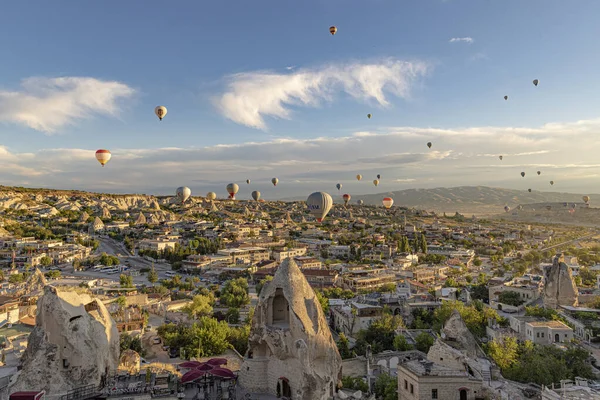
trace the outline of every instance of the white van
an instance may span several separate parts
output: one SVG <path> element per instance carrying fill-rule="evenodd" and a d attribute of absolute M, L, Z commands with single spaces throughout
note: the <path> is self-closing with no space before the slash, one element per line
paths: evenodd
<path fill-rule="evenodd" d="M 174 271 L 167 271 L 165 274 L 165 276 L 171 278 L 169 277 L 173 277 L 178 274 Z"/>

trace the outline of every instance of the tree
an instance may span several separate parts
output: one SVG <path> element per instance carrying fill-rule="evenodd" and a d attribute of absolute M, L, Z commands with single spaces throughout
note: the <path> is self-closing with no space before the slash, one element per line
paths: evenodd
<path fill-rule="evenodd" d="M 480 267 L 482 265 L 482 261 L 479 257 L 475 257 L 473 261 L 473 265 L 477 267 Z"/>
<path fill-rule="evenodd" d="M 124 288 L 132 288 L 134 287 L 133 280 L 132 276 L 123 274 L 121 274 L 120 277 L 120 286 Z"/>
<path fill-rule="evenodd" d="M 130 349 L 135 351 L 143 357 L 145 353 L 143 349 L 140 337 L 133 337 L 126 333 L 122 333 L 119 338 L 120 342 L 120 353 L 123 353 L 123 351 Z"/>
<path fill-rule="evenodd" d="M 230 307 L 232 308 L 229 308 L 225 316 L 226 321 L 231 324 L 237 324 L 239 323 L 240 315 L 239 309 L 234 307 Z"/>
<path fill-rule="evenodd" d="M 364 381 L 363 378 L 359 377 L 343 376 L 342 379 L 342 384 L 343 388 L 349 389 L 352 390 L 360 390 L 363 392 L 368 392 L 369 388 L 367 382 Z"/>
<path fill-rule="evenodd" d="M 355 347 L 357 354 L 365 354 L 366 348 L 367 345 L 371 345 L 373 353 L 378 353 L 385 350 L 393 350 L 394 346 L 393 343 L 396 335 L 395 333 L 396 329 L 403 325 L 402 319 L 398 316 L 393 316 L 385 313 L 383 316 L 377 319 L 373 320 L 370 326 L 365 330 L 358 331 L 358 339 Z"/>
<path fill-rule="evenodd" d="M 427 243 L 426 238 L 424 234 L 421 234 L 420 240 L 419 242 L 420 248 L 420 252 L 426 254 L 427 252 Z"/>
<path fill-rule="evenodd" d="M 318 300 L 325 315 L 327 315 L 327 314 L 329 310 L 329 302 L 328 298 L 324 296 L 324 295 L 321 291 L 317 290 L 315 290 L 315 294 Z"/>
<path fill-rule="evenodd" d="M 260 295 L 261 292 L 263 287 L 269 282 L 273 280 L 273 276 L 269 275 L 267 275 L 264 279 L 260 280 L 258 284 L 257 284 L 255 288 L 257 295 Z"/>
<path fill-rule="evenodd" d="M 412 350 L 413 346 L 407 342 L 406 338 L 404 335 L 400 334 L 395 337 L 393 342 L 394 348 L 398 351 L 405 351 Z"/>
<path fill-rule="evenodd" d="M 338 350 L 343 360 L 344 359 L 351 358 L 352 354 L 349 348 L 349 341 L 345 334 L 344 333 L 340 333 L 338 342 L 337 343 Z"/>
<path fill-rule="evenodd" d="M 407 237 L 406 236 L 402 236 L 398 243 L 398 252 L 403 253 L 409 253 L 410 251 L 410 245 Z"/>
<path fill-rule="evenodd" d="M 48 266 L 52 265 L 52 260 L 51 258 L 47 256 L 43 256 L 40 260 L 40 264 L 44 267 L 48 267 Z"/>
<path fill-rule="evenodd" d="M 427 353 L 428 352 L 430 347 L 434 344 L 434 340 L 432 336 L 425 332 L 421 332 L 415 339 L 416 344 L 415 342 L 416 349 L 425 353 Z"/>
<path fill-rule="evenodd" d="M 187 358 L 196 357 L 208 357 L 222 354 L 227 349 L 233 347 L 229 342 L 230 329 L 228 325 L 225 321 L 218 322 L 216 319 L 208 317 L 200 317 L 198 321 L 189 326 L 184 325 L 166 324 L 159 327 L 158 332 L 165 344 L 173 348 L 178 348 L 183 349 Z"/>
<path fill-rule="evenodd" d="M 212 299 L 208 296 L 201 295 L 197 295 L 192 299 L 192 303 L 184 307 L 183 310 L 190 318 L 196 318 L 204 316 L 208 316 L 212 314 L 213 310 L 212 303 Z"/>
<path fill-rule="evenodd" d="M 45 276 L 49 279 L 59 279 L 61 276 L 61 271 L 57 270 L 53 270 L 46 273 L 45 272 Z"/>
<path fill-rule="evenodd" d="M 15 284 L 19 284 L 23 282 L 24 282 L 25 278 L 24 274 L 11 274 L 8 279 L 9 281 L 9 283 Z"/>
<path fill-rule="evenodd" d="M 250 300 L 248 292 L 248 284 L 247 279 L 243 278 L 236 278 L 238 279 L 231 280 L 226 283 L 221 293 L 220 302 L 226 306 L 239 308 L 247 304 L 249 304 Z"/>
<path fill-rule="evenodd" d="M 521 298 L 520 294 L 518 292 L 510 291 L 505 291 L 500 293 L 498 297 L 499 301 L 500 302 L 509 305 L 517 307 L 524 303 L 524 302 Z"/>
<path fill-rule="evenodd" d="M 495 339 L 488 343 L 486 347 L 486 352 L 502 370 L 504 370 L 510 367 L 517 362 L 519 346 L 515 337 L 505 336 L 502 340 Z"/>
<path fill-rule="evenodd" d="M 159 277 L 157 271 L 156 273 L 155 269 L 153 265 L 151 269 L 148 273 L 147 277 L 149 282 L 153 284 L 157 282 Z"/>
<path fill-rule="evenodd" d="M 379 375 L 375 383 L 374 387 L 374 391 L 378 399 L 387 400 L 398 400 L 398 379 L 393 377 L 386 373 L 384 373 Z"/>

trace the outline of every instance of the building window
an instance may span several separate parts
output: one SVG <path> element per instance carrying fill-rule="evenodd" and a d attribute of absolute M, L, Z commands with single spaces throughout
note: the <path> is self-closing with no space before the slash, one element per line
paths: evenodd
<path fill-rule="evenodd" d="M 536 334 L 537 338 L 541 337 L 540 336 L 540 334 L 538 331 Z"/>
<path fill-rule="evenodd" d="M 408 384 L 407 380 L 404 380 L 404 389 L 407 390 L 408 390 Z"/>
<path fill-rule="evenodd" d="M 541 335 L 542 338 L 544 338 L 544 332 L 542 332 Z"/>
<path fill-rule="evenodd" d="M 410 393 L 413 394 L 414 392 L 414 388 L 413 384 L 410 384 Z"/>
<path fill-rule="evenodd" d="M 432 389 L 432 394 L 431 392 L 432 399 L 438 399 L 438 390 L 436 389 Z"/>

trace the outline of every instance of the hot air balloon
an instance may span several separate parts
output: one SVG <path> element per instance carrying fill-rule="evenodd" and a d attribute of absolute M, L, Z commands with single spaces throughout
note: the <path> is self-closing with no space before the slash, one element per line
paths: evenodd
<path fill-rule="evenodd" d="M 337 27 L 335 26 L 331 26 L 329 29 L 329 30 L 331 34 L 331 35 L 335 35 L 337 31 Z"/>
<path fill-rule="evenodd" d="M 534 85 L 537 86 L 538 86 L 539 80 L 538 79 L 534 79 L 533 82 Z"/>
<path fill-rule="evenodd" d="M 373 182 L 374 185 L 377 186 L 378 186 L 379 182 L 379 180 L 375 179 Z"/>
<path fill-rule="evenodd" d="M 274 186 L 278 186 L 277 185 L 279 181 L 278 178 L 272 178 L 272 180 L 271 181 Z"/>
<path fill-rule="evenodd" d="M 508 213 L 510 211 L 510 207 L 508 206 L 504 206 L 505 213 L 506 211 Z"/>
<path fill-rule="evenodd" d="M 211 200 L 211 201 L 216 199 L 216 193 L 214 192 L 208 192 L 206 196 L 207 199 Z"/>
<path fill-rule="evenodd" d="M 517 211 L 518 209 L 519 211 L 523 209 L 523 207 L 524 206 L 520 205 L 517 207 Z"/>
<path fill-rule="evenodd" d="M 250 184 L 251 181 L 249 180 L 251 179 L 247 179 L 246 182 L 248 184 Z"/>
<path fill-rule="evenodd" d="M 238 185 L 234 183 L 229 183 L 226 188 L 228 193 L 229 193 L 229 198 L 235 200 L 235 194 L 239 191 L 239 187 Z"/>
<path fill-rule="evenodd" d="M 541 175 L 541 171 L 537 171 L 537 174 L 538 176 Z"/>
<path fill-rule="evenodd" d="M 181 201 L 182 205 L 191 195 L 191 190 L 187 187 L 180 187 L 176 189 L 176 195 L 177 199 Z"/>
<path fill-rule="evenodd" d="M 167 108 L 163 106 L 157 106 L 155 109 L 155 113 L 158 117 L 160 121 L 166 116 L 167 112 Z"/>
<path fill-rule="evenodd" d="M 501 154 L 499 157 L 500 160 L 503 160 L 503 156 Z"/>
<path fill-rule="evenodd" d="M 504 98 L 504 100 L 508 100 L 508 96 L 505 95 Z"/>
<path fill-rule="evenodd" d="M 363 205 L 364 203 L 364 201 L 362 200 L 358 200 L 357 203 L 359 205 Z"/>
<path fill-rule="evenodd" d="M 338 184 L 337 182 L 336 187 L 338 190 L 338 191 L 341 190 L 342 186 L 339 182 Z"/>
<path fill-rule="evenodd" d="M 584 195 L 583 197 L 582 195 L 582 199 L 586 204 L 590 201 L 590 197 L 586 195 Z"/>
<path fill-rule="evenodd" d="M 389 197 L 385 197 L 382 201 L 383 204 L 386 209 L 390 209 L 394 202 L 394 200 L 393 199 Z"/>
<path fill-rule="evenodd" d="M 381 175 L 379 173 L 377 176 L 377 179 L 381 179 Z"/>
<path fill-rule="evenodd" d="M 432 147 L 432 143 L 430 142 L 427 143 L 428 148 L 431 148 Z"/>
<path fill-rule="evenodd" d="M 253 199 L 256 201 L 260 201 L 259 200 L 261 196 L 261 193 L 258 191 L 253 191 L 251 194 Z"/>
<path fill-rule="evenodd" d="M 332 197 L 328 193 L 322 192 L 313 192 L 307 199 L 307 205 L 311 215 L 315 216 L 318 222 L 321 222 L 329 212 L 333 204 Z"/>
<path fill-rule="evenodd" d="M 359 182 L 362 178 L 362 175 L 358 174 L 357 173 L 356 178 Z"/>
<path fill-rule="evenodd" d="M 550 181 L 550 184 L 553 185 L 554 185 L 554 181 Z"/>
<path fill-rule="evenodd" d="M 100 149 L 96 151 L 95 156 L 99 163 L 104 167 L 104 166 L 111 158 L 111 152 L 108 150 L 102 149 Z"/>
<path fill-rule="evenodd" d="M 373 115 L 369 113 L 368 115 L 367 113 L 367 116 L 370 120 L 372 116 Z"/>
<path fill-rule="evenodd" d="M 521 176 L 524 177 L 525 176 L 525 172 L 521 172 Z"/>
<path fill-rule="evenodd" d="M 532 189 L 530 188 L 529 187 L 528 192 L 532 192 Z"/>
<path fill-rule="evenodd" d="M 351 195 L 347 194 L 344 194 L 343 196 L 344 204 L 346 207 L 351 199 Z"/>

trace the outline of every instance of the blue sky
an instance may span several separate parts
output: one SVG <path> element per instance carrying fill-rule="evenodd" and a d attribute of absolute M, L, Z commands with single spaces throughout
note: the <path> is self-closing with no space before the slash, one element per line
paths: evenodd
<path fill-rule="evenodd" d="M 166 193 L 185 183 L 198 195 L 249 178 L 274 197 L 300 194 L 313 190 L 327 190 L 340 180 L 356 193 L 375 192 L 375 187 L 351 181 L 355 173 L 362 173 L 366 182 L 379 171 L 387 178 L 384 190 L 479 184 L 524 189 L 551 190 L 539 182 L 520 179 L 519 171 L 543 169 L 555 178 L 555 190 L 584 192 L 597 181 L 596 144 L 589 139 L 599 125 L 596 39 L 600 32 L 595 16 L 600 15 L 599 1 L 519 0 L 492 1 L 470 0 L 370 0 L 197 2 L 121 1 L 79 2 L 57 0 L 52 2 L 7 2 L 0 17 L 3 54 L 0 71 L 0 167 L 4 183 L 104 191 Z M 110 148 L 114 157 L 103 170 L 94 162 L 93 152 L 98 148 Z M 160 124 L 152 112 L 159 103 L 168 107 L 168 116 Z M 281 179 L 278 193 L 268 187 L 271 176 Z M 327 32 L 330 24 L 339 27 L 334 37 Z M 59 85 L 53 78 L 77 77 Z M 423 144 L 430 140 L 435 144 L 430 151 Z M 534 78 L 541 79 L 538 88 L 531 85 Z M 22 87 L 22 79 L 37 78 Z M 507 154 L 501 166 L 497 154 Z M 576 146 L 586 140 L 585 150 Z"/>

